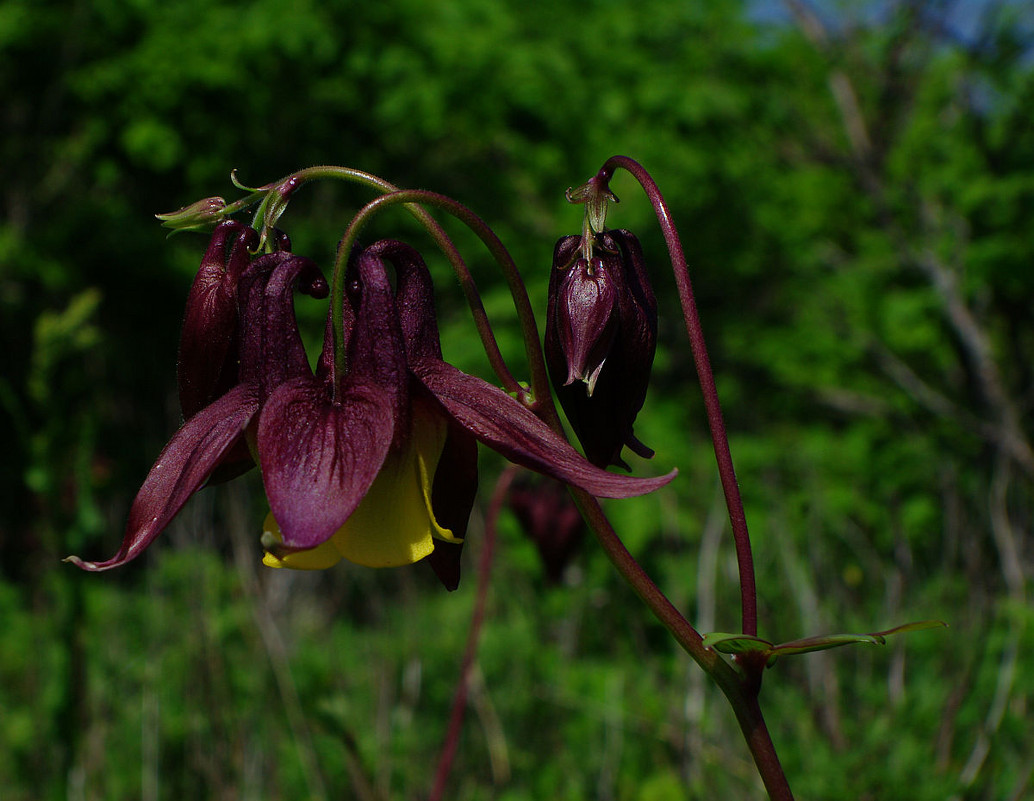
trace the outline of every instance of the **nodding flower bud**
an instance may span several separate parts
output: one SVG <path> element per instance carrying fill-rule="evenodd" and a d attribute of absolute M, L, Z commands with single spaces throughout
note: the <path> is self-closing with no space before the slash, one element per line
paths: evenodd
<path fill-rule="evenodd" d="M 154 216 L 161 221 L 162 226 L 173 229 L 174 233 L 182 231 L 209 231 L 223 219 L 223 211 L 227 205 L 222 197 L 210 197 L 201 200 L 173 212 L 158 214 Z"/>
<path fill-rule="evenodd" d="M 621 448 L 626 445 L 640 456 L 649 458 L 654 453 L 635 438 L 632 423 L 644 403 L 656 346 L 657 326 L 656 301 L 643 265 L 642 252 L 636 237 L 627 231 L 615 230 L 594 236 L 589 248 L 578 235 L 561 238 L 555 248 L 549 287 L 545 344 L 546 363 L 560 402 L 590 462 L 602 467 L 613 464 L 628 469 L 621 457 Z"/>
<path fill-rule="evenodd" d="M 557 319 L 564 322 L 557 329 L 561 348 L 566 357 L 567 369 L 566 386 L 578 381 L 584 382 L 587 395 L 591 397 L 600 373 L 612 347 L 619 324 L 617 288 L 621 278 L 613 275 L 613 266 L 594 256 L 590 259 L 579 257 L 562 278 L 557 295 Z"/>

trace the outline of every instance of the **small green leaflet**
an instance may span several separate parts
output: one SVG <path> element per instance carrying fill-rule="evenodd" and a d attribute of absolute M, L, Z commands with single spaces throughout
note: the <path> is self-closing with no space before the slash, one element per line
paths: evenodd
<path fill-rule="evenodd" d="M 717 632 L 708 634 L 703 639 L 704 645 L 726 654 L 740 654 L 759 652 L 764 653 L 769 667 L 781 656 L 799 654 L 829 649 L 856 643 L 865 643 L 875 645 L 883 645 L 889 635 L 947 626 L 945 622 L 937 620 L 925 620 L 905 624 L 885 631 L 863 634 L 831 634 L 804 638 L 787 642 L 777 645 L 755 636 Z"/>

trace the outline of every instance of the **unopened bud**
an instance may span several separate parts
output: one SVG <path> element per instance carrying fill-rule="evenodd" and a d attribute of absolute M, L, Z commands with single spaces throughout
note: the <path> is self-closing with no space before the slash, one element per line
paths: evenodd
<path fill-rule="evenodd" d="M 200 200 L 171 213 L 155 214 L 156 218 L 162 221 L 162 227 L 172 228 L 174 232 L 185 231 L 211 231 L 222 219 L 222 212 L 226 205 L 225 199 L 218 197 L 211 197 Z"/>
<path fill-rule="evenodd" d="M 563 237 L 556 245 L 549 287 L 545 341 L 545 354 L 550 377 L 560 402 L 588 458 L 599 466 L 615 465 L 627 467 L 621 458 L 621 448 L 626 445 L 644 458 L 654 454 L 633 435 L 633 422 L 644 403 L 655 351 L 657 330 L 656 301 L 645 271 L 638 241 L 630 232 L 618 230 L 592 237 L 592 257 L 586 260 L 583 238 L 575 236 Z"/>

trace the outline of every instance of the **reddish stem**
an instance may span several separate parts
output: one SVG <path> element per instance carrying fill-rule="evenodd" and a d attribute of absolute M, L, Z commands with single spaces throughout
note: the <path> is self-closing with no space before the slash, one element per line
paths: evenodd
<path fill-rule="evenodd" d="M 518 469 L 510 465 L 500 476 L 490 501 L 485 524 L 485 537 L 478 566 L 478 584 L 465 652 L 462 660 L 459 678 L 454 697 L 451 715 L 433 786 L 428 801 L 438 801 L 442 798 L 458 746 L 467 704 L 470 675 L 475 659 L 485 612 L 489 579 L 496 546 L 496 522 Z"/>
<path fill-rule="evenodd" d="M 624 168 L 639 182 L 654 208 L 669 250 L 690 344 L 702 391 L 716 459 L 734 536 L 740 580 L 742 615 L 742 633 L 757 637 L 757 602 L 754 567 L 746 519 L 736 477 L 716 386 L 707 351 L 691 284 L 688 268 L 676 227 L 661 193 L 649 173 L 637 162 L 625 156 L 614 156 L 607 160 L 596 178 L 606 188 L 616 168 Z"/>

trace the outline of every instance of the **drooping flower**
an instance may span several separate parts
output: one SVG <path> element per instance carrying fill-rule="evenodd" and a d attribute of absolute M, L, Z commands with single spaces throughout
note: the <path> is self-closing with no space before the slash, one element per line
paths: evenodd
<path fill-rule="evenodd" d="M 326 296 L 327 282 L 313 262 L 283 250 L 255 258 L 236 272 L 239 333 L 235 349 L 240 356 L 235 385 L 220 394 L 215 380 L 207 386 L 214 400 L 188 418 L 167 444 L 145 480 L 132 505 L 122 545 L 113 558 L 100 562 L 89 562 L 73 556 L 67 559 L 85 570 L 104 570 L 121 565 L 139 555 L 165 528 L 190 497 L 207 483 L 213 472 L 233 458 L 237 448 L 244 447 L 245 436 L 272 390 L 281 382 L 310 371 L 295 320 L 292 297 L 294 288 L 317 297 Z M 225 309 L 209 319 L 213 337 L 224 335 Z M 222 344 L 212 354 L 225 369 Z M 206 325 L 201 324 L 189 336 L 202 335 Z M 224 235 L 217 232 L 215 243 Z"/>
<path fill-rule="evenodd" d="M 545 351 L 548 370 L 559 400 L 590 462 L 601 467 L 612 465 L 628 468 L 621 458 L 621 448 L 627 445 L 633 452 L 648 458 L 654 454 L 633 435 L 633 423 L 645 400 L 656 345 L 657 327 L 656 301 L 645 270 L 639 242 L 629 231 L 609 230 L 594 237 L 590 256 L 586 257 L 583 237 L 570 236 L 560 239 L 555 247 L 548 293 Z"/>
<path fill-rule="evenodd" d="M 385 240 L 355 256 L 348 271 L 347 370 L 342 376 L 332 367 L 321 376 L 296 378 L 277 387 L 261 413 L 257 443 L 271 512 L 264 537 L 268 565 L 307 568 L 327 567 L 342 558 L 378 566 L 407 564 L 428 556 L 448 587 L 458 575 L 458 551 L 476 491 L 476 439 L 514 462 L 603 497 L 625 497 L 646 493 L 670 481 L 674 474 L 654 479 L 634 479 L 612 474 L 590 464 L 528 409 L 498 388 L 454 368 L 442 360 L 430 276 L 418 253 L 402 243 Z M 397 288 L 393 293 L 385 263 L 395 267 Z M 444 546 L 446 556 L 435 563 L 433 554 Z M 334 364 L 325 355 L 320 364 Z"/>
<path fill-rule="evenodd" d="M 477 440 L 513 461 L 603 497 L 626 497 L 648 492 L 667 483 L 675 474 L 648 480 L 614 475 L 590 464 L 528 409 L 501 390 L 442 361 L 430 277 L 417 252 L 398 242 L 382 242 L 356 255 L 349 264 L 343 316 L 344 339 L 343 370 L 335 358 L 332 336 L 328 336 L 315 374 L 309 369 L 294 317 L 293 288 L 324 295 L 327 285 L 311 261 L 280 251 L 254 259 L 240 273 L 237 288 L 239 325 L 237 384 L 221 395 L 211 379 L 207 391 L 218 396 L 189 419 L 166 446 L 134 501 L 122 546 L 114 557 L 101 563 L 69 559 L 87 570 L 104 570 L 132 560 L 145 549 L 245 438 L 257 454 L 270 507 L 263 536 L 267 565 L 303 568 L 324 568 L 343 558 L 373 567 L 408 564 L 426 557 L 447 587 L 455 587 L 459 577 L 459 551 L 477 486 Z M 388 262 L 395 267 L 397 288 L 393 291 L 386 269 Z"/>
<path fill-rule="evenodd" d="M 510 490 L 508 504 L 519 522 L 524 534 L 535 544 L 548 580 L 555 584 L 560 582 L 568 565 L 580 546 L 586 531 L 585 521 L 565 487 L 557 481 L 541 480 L 523 480 L 515 482 Z"/>

